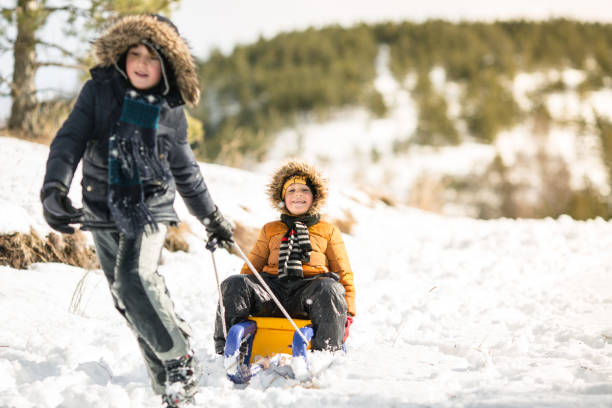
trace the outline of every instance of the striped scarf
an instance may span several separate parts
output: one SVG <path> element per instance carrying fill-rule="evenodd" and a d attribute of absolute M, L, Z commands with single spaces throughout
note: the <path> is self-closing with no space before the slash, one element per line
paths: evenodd
<path fill-rule="evenodd" d="M 143 231 L 147 225 L 153 230 L 157 230 L 157 224 L 151 212 L 145 203 L 143 181 L 152 182 L 162 187 L 168 185 L 171 175 L 159 160 L 157 144 L 157 128 L 161 107 L 161 99 L 152 95 L 142 95 L 130 88 L 125 94 L 121 116 L 109 140 L 108 180 L 109 186 L 108 204 L 114 221 L 117 227 L 122 233 L 131 238 Z"/>
<path fill-rule="evenodd" d="M 318 214 L 310 216 L 294 217 L 282 214 L 281 219 L 288 227 L 288 231 L 282 238 L 279 252 L 278 273 L 278 278 L 291 277 L 289 276 L 303 278 L 303 271 L 302 266 L 304 262 L 309 262 L 312 249 L 309 236 L 308 227 L 319 222 L 320 217 Z"/>

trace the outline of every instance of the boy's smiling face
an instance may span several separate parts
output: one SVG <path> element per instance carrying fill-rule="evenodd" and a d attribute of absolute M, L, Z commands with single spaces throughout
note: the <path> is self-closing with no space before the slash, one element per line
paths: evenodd
<path fill-rule="evenodd" d="M 313 194 L 311 190 L 307 185 L 299 183 L 293 183 L 286 190 L 284 202 L 287 209 L 292 215 L 302 215 L 307 213 L 311 206 L 313 201 Z"/>
<path fill-rule="evenodd" d="M 161 70 L 161 62 L 156 54 L 143 44 L 140 44 L 129 49 L 127 53 L 126 62 L 126 72 L 132 86 L 139 90 L 147 90 L 156 86 L 160 81 L 162 73 Z"/>

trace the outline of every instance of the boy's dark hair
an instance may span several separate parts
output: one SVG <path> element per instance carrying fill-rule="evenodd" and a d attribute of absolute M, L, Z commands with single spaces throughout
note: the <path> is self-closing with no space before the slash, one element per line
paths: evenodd
<path fill-rule="evenodd" d="M 180 33 L 176 25 L 168 18 L 160 14 L 152 13 L 151 12 L 150 16 L 161 22 L 163 22 L 167 24 L 175 30 L 176 34 L 180 36 Z"/>

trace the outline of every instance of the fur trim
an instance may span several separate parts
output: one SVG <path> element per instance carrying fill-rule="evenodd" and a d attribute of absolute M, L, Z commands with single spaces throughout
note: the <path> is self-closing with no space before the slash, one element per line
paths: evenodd
<path fill-rule="evenodd" d="M 284 201 L 281 197 L 284 183 L 288 179 L 293 176 L 302 176 L 307 179 L 307 183 L 313 191 L 313 202 L 310 209 L 306 215 L 313 215 L 319 213 L 325 203 L 328 194 L 327 181 L 314 167 L 305 162 L 298 160 L 290 160 L 274 172 L 271 181 L 266 190 L 269 200 L 273 207 L 283 214 L 291 215 L 284 205 Z"/>
<path fill-rule="evenodd" d="M 176 83 L 182 98 L 187 104 L 194 106 L 198 104 L 200 96 L 200 90 L 196 67 L 187 44 L 175 30 L 172 26 L 150 15 L 133 15 L 121 18 L 101 35 L 93 44 L 94 53 L 99 65 L 104 67 L 111 66 L 133 45 L 141 43 L 143 40 L 147 40 L 159 46 L 159 50 L 170 63 L 176 78 Z"/>

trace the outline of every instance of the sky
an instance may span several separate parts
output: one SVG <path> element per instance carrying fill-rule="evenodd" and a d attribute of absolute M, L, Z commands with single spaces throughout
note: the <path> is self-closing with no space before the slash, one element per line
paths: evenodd
<path fill-rule="evenodd" d="M 511 0 L 496 1 L 484 0 L 463 0 L 459 1 L 443 0 L 413 1 L 403 0 L 289 0 L 227 0 L 222 2 L 207 0 L 182 0 L 180 9 L 173 14 L 173 18 L 183 34 L 189 41 L 197 55 L 204 57 L 215 47 L 227 54 L 237 44 L 254 42 L 261 35 L 268 38 L 280 32 L 306 28 L 310 26 L 318 27 L 330 24 L 352 25 L 358 22 L 400 21 L 404 20 L 421 21 L 431 18 L 441 18 L 451 20 L 487 20 L 521 18 L 534 19 L 545 19 L 553 17 L 565 17 L 589 21 L 612 21 L 612 8 L 608 0 Z"/>
<path fill-rule="evenodd" d="M 235 387 L 225 376 L 223 357 L 214 354 L 212 331 L 218 297 L 210 254 L 204 248 L 205 229 L 188 211 L 180 198 L 176 203 L 177 212 L 188 227 L 184 236 L 189 245 L 188 252 L 163 252 L 160 268 L 179 314 L 193 327 L 192 345 L 204 369 L 194 408 L 261 407 L 311 408 L 316 407 L 357 408 L 381 407 L 482 408 L 609 408 L 612 404 L 612 252 L 612 223 L 599 219 L 581 222 L 566 218 L 540 220 L 477 220 L 460 217 L 446 217 L 401 206 L 389 206 L 347 184 L 331 183 L 325 214 L 332 220 L 354 216 L 353 228 L 343 234 L 354 275 L 357 311 L 346 346 L 347 354 L 312 353 L 308 356 L 313 376 L 312 388 L 267 372 L 257 375 L 247 388 Z M 0 408 L 158 408 L 160 399 L 152 393 L 137 341 L 113 305 L 103 273 L 98 269 L 87 270 L 58 263 L 38 263 L 22 271 L 0 265 L 0 310 L 12 312 L 0 315 Z M 44 237 L 50 230 L 43 219 L 38 195 L 49 147 L 0 136 L 0 235 L 34 230 Z M 270 206 L 264 192 L 270 175 L 201 163 L 202 171 L 216 204 L 231 221 L 256 230 L 279 215 Z M 214 255 L 221 280 L 239 271 L 242 259 L 219 249 Z M 80 206 L 78 175 L 70 192 L 76 206 Z"/>

